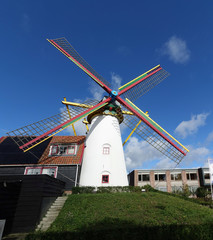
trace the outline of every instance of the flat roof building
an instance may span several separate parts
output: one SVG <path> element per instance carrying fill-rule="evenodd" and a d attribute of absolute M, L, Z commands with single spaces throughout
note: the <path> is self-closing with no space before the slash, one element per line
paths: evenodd
<path fill-rule="evenodd" d="M 209 186 L 210 182 L 210 178 L 209 169 L 207 168 L 194 168 L 192 169 L 167 169 L 145 170 L 134 170 L 128 174 L 129 184 L 133 186 L 139 186 L 150 185 L 154 188 L 161 191 L 169 192 L 173 192 L 179 190 L 181 190 L 184 185 L 188 185 L 188 186 L 191 191 L 195 191 L 198 187 L 203 186 Z"/>

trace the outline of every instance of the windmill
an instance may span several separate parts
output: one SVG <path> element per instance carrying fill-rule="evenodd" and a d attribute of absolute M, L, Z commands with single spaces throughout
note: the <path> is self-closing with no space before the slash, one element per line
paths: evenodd
<path fill-rule="evenodd" d="M 59 39 L 47 40 L 87 74 L 101 87 L 106 91 L 106 96 L 100 101 L 87 101 L 82 104 L 70 103 L 65 100 L 63 103 L 69 106 L 69 114 L 65 111 L 52 117 L 40 121 L 8 133 L 9 136 L 16 136 L 16 142 L 23 151 L 27 151 L 70 126 L 81 119 L 87 117 L 88 124 L 91 124 L 89 133 L 87 134 L 79 184 L 82 186 L 124 186 L 128 185 L 124 155 L 121 139 L 120 126 L 122 122 L 137 133 L 142 139 L 146 141 L 163 154 L 178 164 L 188 152 L 186 148 L 134 104 L 132 103 L 166 78 L 169 74 L 159 65 L 141 75 L 119 88 L 119 91 L 111 89 L 110 84 L 91 67 L 76 51 L 65 38 L 57 38 Z"/>

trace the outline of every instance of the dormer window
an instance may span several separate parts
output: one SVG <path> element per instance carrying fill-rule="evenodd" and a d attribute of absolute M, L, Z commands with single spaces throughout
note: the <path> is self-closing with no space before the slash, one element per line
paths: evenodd
<path fill-rule="evenodd" d="M 77 149 L 77 145 L 71 144 L 67 145 L 69 144 L 55 144 L 51 146 L 50 149 L 49 155 L 54 156 L 65 156 L 76 155 Z"/>

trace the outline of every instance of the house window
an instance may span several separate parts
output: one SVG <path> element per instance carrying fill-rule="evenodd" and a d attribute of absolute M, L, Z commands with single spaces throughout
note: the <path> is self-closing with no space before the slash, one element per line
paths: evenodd
<path fill-rule="evenodd" d="M 145 181 L 150 181 L 150 177 L 149 174 L 143 174 L 142 176 L 142 180 Z"/>
<path fill-rule="evenodd" d="M 75 153 L 76 146 L 72 145 L 70 145 L 69 147 L 68 145 L 67 154 L 70 155 L 74 155 Z"/>
<path fill-rule="evenodd" d="M 26 167 L 25 169 L 25 173 L 23 174 L 28 175 L 44 174 L 46 174 L 56 178 L 57 172 L 57 167 Z"/>
<path fill-rule="evenodd" d="M 102 183 L 109 183 L 109 175 L 102 175 Z"/>
<path fill-rule="evenodd" d="M 166 174 L 155 174 L 155 181 L 166 181 Z"/>
<path fill-rule="evenodd" d="M 197 174 L 195 173 L 187 173 L 187 180 L 192 180 L 190 181 L 197 180 Z"/>
<path fill-rule="evenodd" d="M 33 168 L 27 167 L 25 171 L 25 175 L 37 175 L 42 173 L 42 168 L 41 167 L 37 167 Z"/>
<path fill-rule="evenodd" d="M 150 177 L 149 174 L 139 174 L 138 177 L 138 181 L 150 181 Z"/>
<path fill-rule="evenodd" d="M 53 145 L 50 147 L 50 151 L 49 155 L 55 156 L 54 155 L 60 156 L 63 155 L 63 156 L 66 155 L 76 155 L 77 149 L 77 145 L 65 145 L 59 144 L 61 145 Z"/>
<path fill-rule="evenodd" d="M 52 146 L 51 153 L 51 155 L 54 155 L 58 153 L 58 146 Z"/>
<path fill-rule="evenodd" d="M 110 153 L 110 147 L 103 147 L 103 154 L 105 155 L 109 155 Z"/>
<path fill-rule="evenodd" d="M 208 173 L 204 173 L 204 179 L 210 179 L 210 174 Z"/>
<path fill-rule="evenodd" d="M 46 168 L 43 168 L 42 170 L 42 174 L 46 174 L 52 176 L 52 177 L 56 177 L 56 168 L 50 167 Z"/>
<path fill-rule="evenodd" d="M 171 176 L 171 180 L 174 181 L 181 181 L 182 179 L 181 173 L 172 173 Z"/>

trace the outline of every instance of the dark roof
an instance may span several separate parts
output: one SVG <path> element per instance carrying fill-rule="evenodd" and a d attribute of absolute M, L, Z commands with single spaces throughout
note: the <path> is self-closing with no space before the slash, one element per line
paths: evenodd
<path fill-rule="evenodd" d="M 37 164 L 40 158 L 51 140 L 51 138 L 46 141 L 45 141 L 34 148 L 25 153 L 20 149 L 19 148 L 17 144 L 15 143 L 16 137 L 3 137 L 1 138 L 0 139 L 0 165 L 20 164 Z"/>
<path fill-rule="evenodd" d="M 15 137 L 4 137 L 0 138 L 0 165 L 22 164 L 26 165 L 27 164 L 54 164 L 58 165 L 63 164 L 80 164 L 82 158 L 84 146 L 85 136 L 53 136 L 30 150 L 26 152 L 22 151 L 15 142 Z M 76 156 L 53 156 L 49 157 L 49 146 L 54 143 L 61 143 L 59 144 L 68 143 L 78 143 L 78 151 Z"/>

